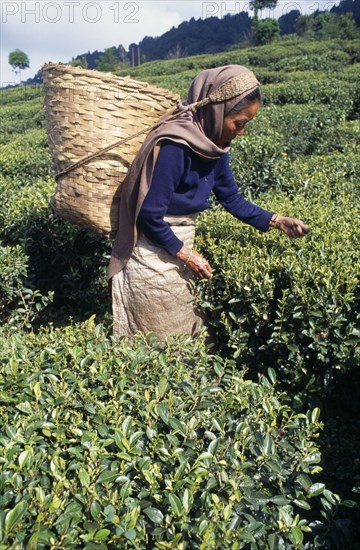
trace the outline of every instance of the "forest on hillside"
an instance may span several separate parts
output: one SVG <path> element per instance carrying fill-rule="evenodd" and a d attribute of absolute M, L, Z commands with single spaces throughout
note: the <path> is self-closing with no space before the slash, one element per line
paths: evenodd
<path fill-rule="evenodd" d="M 130 44 L 127 51 L 121 43 L 101 51 L 86 52 L 76 55 L 68 62 L 86 68 L 114 72 L 122 71 L 127 68 L 155 60 L 180 58 L 195 55 L 220 52 L 243 46 L 270 43 L 281 36 L 296 35 L 309 40 L 313 40 L 338 38 L 343 40 L 355 38 L 359 34 L 360 20 L 360 4 L 358 0 L 342 0 L 339 4 L 324 12 L 316 11 L 310 15 L 302 16 L 299 10 L 293 9 L 281 16 L 278 20 L 255 21 L 253 14 L 242 12 L 235 14 L 226 14 L 222 19 L 215 16 L 184 21 L 178 27 L 174 27 L 159 37 L 145 36 L 138 44 L 134 43 Z M 40 70 L 34 77 L 27 80 L 24 84 L 31 85 L 43 82 Z M 274 0 L 260 0 L 264 3 L 274 4 Z"/>

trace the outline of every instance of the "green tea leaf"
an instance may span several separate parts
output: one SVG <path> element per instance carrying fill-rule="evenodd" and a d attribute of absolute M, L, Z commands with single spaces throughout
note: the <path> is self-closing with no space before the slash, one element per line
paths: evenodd
<path fill-rule="evenodd" d="M 161 511 L 153 507 L 148 507 L 143 510 L 144 512 L 149 518 L 152 522 L 156 524 L 160 524 L 164 521 L 164 517 Z"/>
<path fill-rule="evenodd" d="M 267 371 L 268 376 L 270 380 L 274 385 L 276 381 L 276 371 L 272 368 L 268 368 Z"/>
<path fill-rule="evenodd" d="M 39 382 L 36 382 L 33 390 L 35 395 L 36 401 L 40 401 L 39 400 L 41 396 L 41 387 Z"/>
<path fill-rule="evenodd" d="M 11 532 L 18 524 L 25 513 L 27 506 L 27 501 L 20 501 L 13 509 L 6 513 L 4 524 L 4 529 L 7 534 Z"/>
<path fill-rule="evenodd" d="M 325 484 L 321 483 L 315 483 L 310 487 L 308 491 L 308 495 L 309 497 L 313 497 L 319 495 L 323 493 L 325 488 Z"/>
<path fill-rule="evenodd" d="M 98 521 L 101 517 L 101 510 L 102 510 L 100 505 L 97 501 L 93 501 L 90 507 L 90 513 L 94 520 Z"/>
<path fill-rule="evenodd" d="M 16 408 L 22 412 L 26 413 L 27 414 L 32 414 L 33 410 L 31 405 L 27 400 L 16 405 Z"/>
<path fill-rule="evenodd" d="M 295 541 L 295 542 L 297 545 L 301 545 L 303 541 L 304 537 L 303 531 L 298 527 L 297 526 L 293 526 L 292 528 L 291 526 L 291 532 L 294 537 Z"/>
<path fill-rule="evenodd" d="M 129 540 L 135 540 L 137 536 L 137 534 L 136 530 L 132 528 L 133 529 L 129 529 L 124 533 L 125 537 Z"/>
<path fill-rule="evenodd" d="M 119 478 L 119 474 L 120 473 L 107 470 L 104 470 L 99 476 L 97 480 L 97 483 L 110 483 L 114 481 L 118 476 Z"/>
<path fill-rule="evenodd" d="M 94 540 L 98 541 L 105 540 L 108 538 L 111 532 L 109 529 L 100 529 L 100 530 L 96 532 L 94 536 Z"/>
<path fill-rule="evenodd" d="M 182 502 L 185 512 L 189 512 L 193 501 L 193 497 L 189 489 L 185 489 L 183 496 Z"/>
<path fill-rule="evenodd" d="M 84 468 L 80 468 L 79 473 L 79 478 L 82 486 L 84 487 L 88 487 L 90 483 L 90 477 L 88 473 Z"/>
<path fill-rule="evenodd" d="M 168 496 L 168 497 L 172 510 L 176 516 L 181 516 L 183 512 L 183 507 L 181 502 L 178 496 L 171 493 Z"/>

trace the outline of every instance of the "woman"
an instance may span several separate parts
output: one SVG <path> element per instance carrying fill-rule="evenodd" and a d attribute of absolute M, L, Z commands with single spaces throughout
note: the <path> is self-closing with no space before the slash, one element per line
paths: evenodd
<path fill-rule="evenodd" d="M 194 276 L 210 279 L 213 270 L 206 260 L 193 249 L 196 215 L 208 207 L 209 194 L 213 191 L 218 201 L 234 216 L 264 232 L 273 226 L 293 238 L 302 237 L 308 232 L 308 227 L 301 221 L 269 212 L 247 201 L 240 193 L 229 166 L 229 150 L 231 141 L 237 136 L 243 135 L 246 123 L 255 116 L 260 106 L 260 87 L 255 75 L 244 67 L 235 64 L 203 71 L 195 78 L 189 90 L 187 104 L 181 106 L 149 133 L 123 184 L 120 205 L 119 228 L 113 247 L 109 270 L 112 286 L 114 325 L 114 336 L 132 336 L 137 332 L 153 331 L 161 340 L 174 333 L 195 334 L 201 315 L 194 305 L 188 281 Z"/>

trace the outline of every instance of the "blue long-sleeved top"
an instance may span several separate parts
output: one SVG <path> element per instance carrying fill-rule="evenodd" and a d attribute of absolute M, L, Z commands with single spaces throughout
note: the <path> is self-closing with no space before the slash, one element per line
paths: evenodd
<path fill-rule="evenodd" d="M 195 154 L 188 146 L 168 140 L 163 139 L 154 169 L 150 188 L 140 210 L 137 222 L 138 228 L 143 231 L 146 237 L 160 247 L 165 249 L 169 254 L 174 255 L 182 248 L 183 242 L 175 236 L 168 223 L 163 218 L 167 215 L 184 215 L 205 210 L 209 207 L 209 197 L 212 191 L 222 206 L 238 219 L 262 231 L 268 230 L 272 213 L 265 210 L 246 200 L 239 191 L 230 167 L 228 153 L 218 159 L 207 161 Z"/>

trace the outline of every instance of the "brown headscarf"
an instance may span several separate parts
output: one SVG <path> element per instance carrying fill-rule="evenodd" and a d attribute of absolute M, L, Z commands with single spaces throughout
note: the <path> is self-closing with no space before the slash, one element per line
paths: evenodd
<path fill-rule="evenodd" d="M 167 117 L 161 124 L 149 133 L 133 162 L 121 188 L 121 197 L 119 211 L 119 225 L 113 246 L 109 269 L 109 279 L 124 268 L 132 253 L 136 238 L 136 221 L 143 202 L 150 187 L 155 161 L 154 148 L 163 139 L 169 139 L 187 145 L 197 154 L 206 160 L 210 160 L 219 158 L 228 151 L 230 147 L 222 147 L 218 146 L 222 130 L 224 117 L 230 112 L 235 105 L 255 89 L 259 84 L 254 74 L 247 68 L 237 65 L 229 65 L 202 71 L 193 81 L 189 90 L 187 103 L 180 106 L 176 115 Z M 211 102 L 204 106 L 197 109 L 192 108 L 193 104 L 205 99 L 223 84 L 233 78 L 240 76 L 243 84 L 238 91 L 236 96 L 229 100 L 220 102 Z"/>

